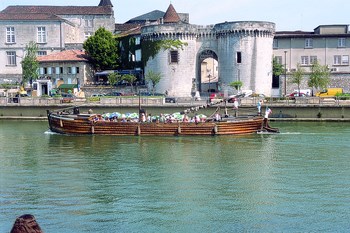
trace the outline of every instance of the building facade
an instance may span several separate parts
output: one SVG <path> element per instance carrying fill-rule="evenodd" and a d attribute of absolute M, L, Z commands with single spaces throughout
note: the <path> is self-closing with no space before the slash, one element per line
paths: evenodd
<path fill-rule="evenodd" d="M 273 89 L 273 94 L 276 96 L 282 96 L 292 92 L 297 88 L 296 84 L 292 84 L 289 80 L 295 70 L 296 71 L 298 64 L 305 70 L 305 76 L 301 88 L 308 88 L 307 83 L 308 77 L 312 63 L 317 60 L 319 64 L 328 66 L 330 73 L 330 82 L 329 87 L 342 87 L 345 92 L 350 92 L 350 68 L 349 64 L 350 48 L 350 33 L 348 25 L 320 25 L 311 32 L 304 32 L 300 31 L 290 32 L 277 32 L 274 38 L 273 49 L 273 53 L 278 62 L 284 66 L 285 66 L 285 74 L 281 76 L 277 85 Z"/>
<path fill-rule="evenodd" d="M 0 83 L 5 79 L 14 82 L 20 82 L 22 73 L 21 62 L 25 54 L 25 47 L 31 41 L 37 42 L 39 49 L 38 56 L 43 56 L 69 49 L 81 49 L 85 40 L 99 28 L 103 27 L 114 33 L 115 23 L 113 8 L 110 0 L 101 0 L 99 6 L 9 6 L 0 12 Z"/>

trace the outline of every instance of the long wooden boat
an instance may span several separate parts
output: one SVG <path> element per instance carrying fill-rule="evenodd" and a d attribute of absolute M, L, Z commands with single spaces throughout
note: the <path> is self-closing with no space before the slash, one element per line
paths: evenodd
<path fill-rule="evenodd" d="M 48 110 L 47 113 L 49 126 L 51 131 L 62 134 L 92 134 L 129 136 L 138 136 L 142 135 L 153 136 L 207 135 L 224 135 L 247 134 L 256 133 L 262 131 L 266 131 L 269 126 L 265 124 L 264 118 L 260 116 L 242 117 L 233 118 L 233 117 L 222 118 L 220 121 L 208 120 L 204 122 L 175 122 L 171 123 L 151 122 L 131 122 L 109 121 L 104 120 L 96 121 L 96 114 L 80 114 L 76 107 L 72 113 L 69 112 L 53 111 Z M 279 129 L 273 129 L 277 132 Z"/>

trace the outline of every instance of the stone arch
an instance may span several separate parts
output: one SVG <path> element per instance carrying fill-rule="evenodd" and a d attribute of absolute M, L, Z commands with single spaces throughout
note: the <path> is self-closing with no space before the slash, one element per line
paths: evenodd
<path fill-rule="evenodd" d="M 211 49 L 204 49 L 198 53 L 197 60 L 197 73 L 195 82 L 194 86 L 196 87 L 194 89 L 202 94 L 209 94 L 212 92 L 217 92 L 218 90 L 218 81 L 219 77 L 218 70 L 218 57 L 216 52 Z"/>

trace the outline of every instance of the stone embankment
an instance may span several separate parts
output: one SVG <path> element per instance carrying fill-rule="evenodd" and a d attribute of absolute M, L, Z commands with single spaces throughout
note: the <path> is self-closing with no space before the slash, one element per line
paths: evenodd
<path fill-rule="evenodd" d="M 111 112 L 115 111 L 126 112 L 136 111 L 141 107 L 154 114 L 168 112 L 170 113 L 183 110 L 195 106 L 206 106 L 209 100 L 203 100 L 197 101 L 191 98 L 157 98 L 143 97 L 127 98 L 115 97 L 113 98 L 102 98 L 98 101 L 91 102 L 85 99 L 70 99 L 38 98 L 22 98 L 15 102 L 9 101 L 5 98 L 0 98 L 0 119 L 11 119 L 46 120 L 46 110 L 62 109 L 74 106 L 79 106 L 84 113 L 91 109 L 95 112 Z M 350 100 L 337 100 L 329 98 L 302 98 L 294 100 L 278 99 L 273 99 L 265 100 L 263 104 L 263 111 L 266 106 L 272 109 L 271 120 L 288 120 L 321 121 L 350 121 Z M 259 98 L 242 98 L 240 102 L 238 113 L 242 115 L 249 114 L 257 114 L 256 104 Z M 215 111 L 216 107 L 220 106 L 221 110 L 226 107 L 221 103 L 205 109 L 206 113 L 209 114 Z M 232 112 L 233 103 L 228 103 L 226 106 Z"/>

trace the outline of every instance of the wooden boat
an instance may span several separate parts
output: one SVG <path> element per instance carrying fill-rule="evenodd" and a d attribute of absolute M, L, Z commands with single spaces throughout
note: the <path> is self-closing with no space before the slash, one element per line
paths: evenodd
<path fill-rule="evenodd" d="M 229 117 L 223 118 L 219 121 L 215 121 L 212 119 L 208 119 L 204 122 L 175 122 L 171 123 L 151 122 L 126 122 L 103 120 L 96 120 L 97 114 L 80 114 L 79 110 L 76 106 L 72 112 L 66 111 L 52 111 L 48 110 L 47 113 L 49 126 L 51 131 L 62 134 L 92 134 L 129 136 L 138 136 L 142 135 L 153 136 L 207 135 L 224 135 L 247 134 L 257 133 L 262 130 L 267 130 L 265 127 L 264 118 L 260 116 L 240 117 Z"/>

